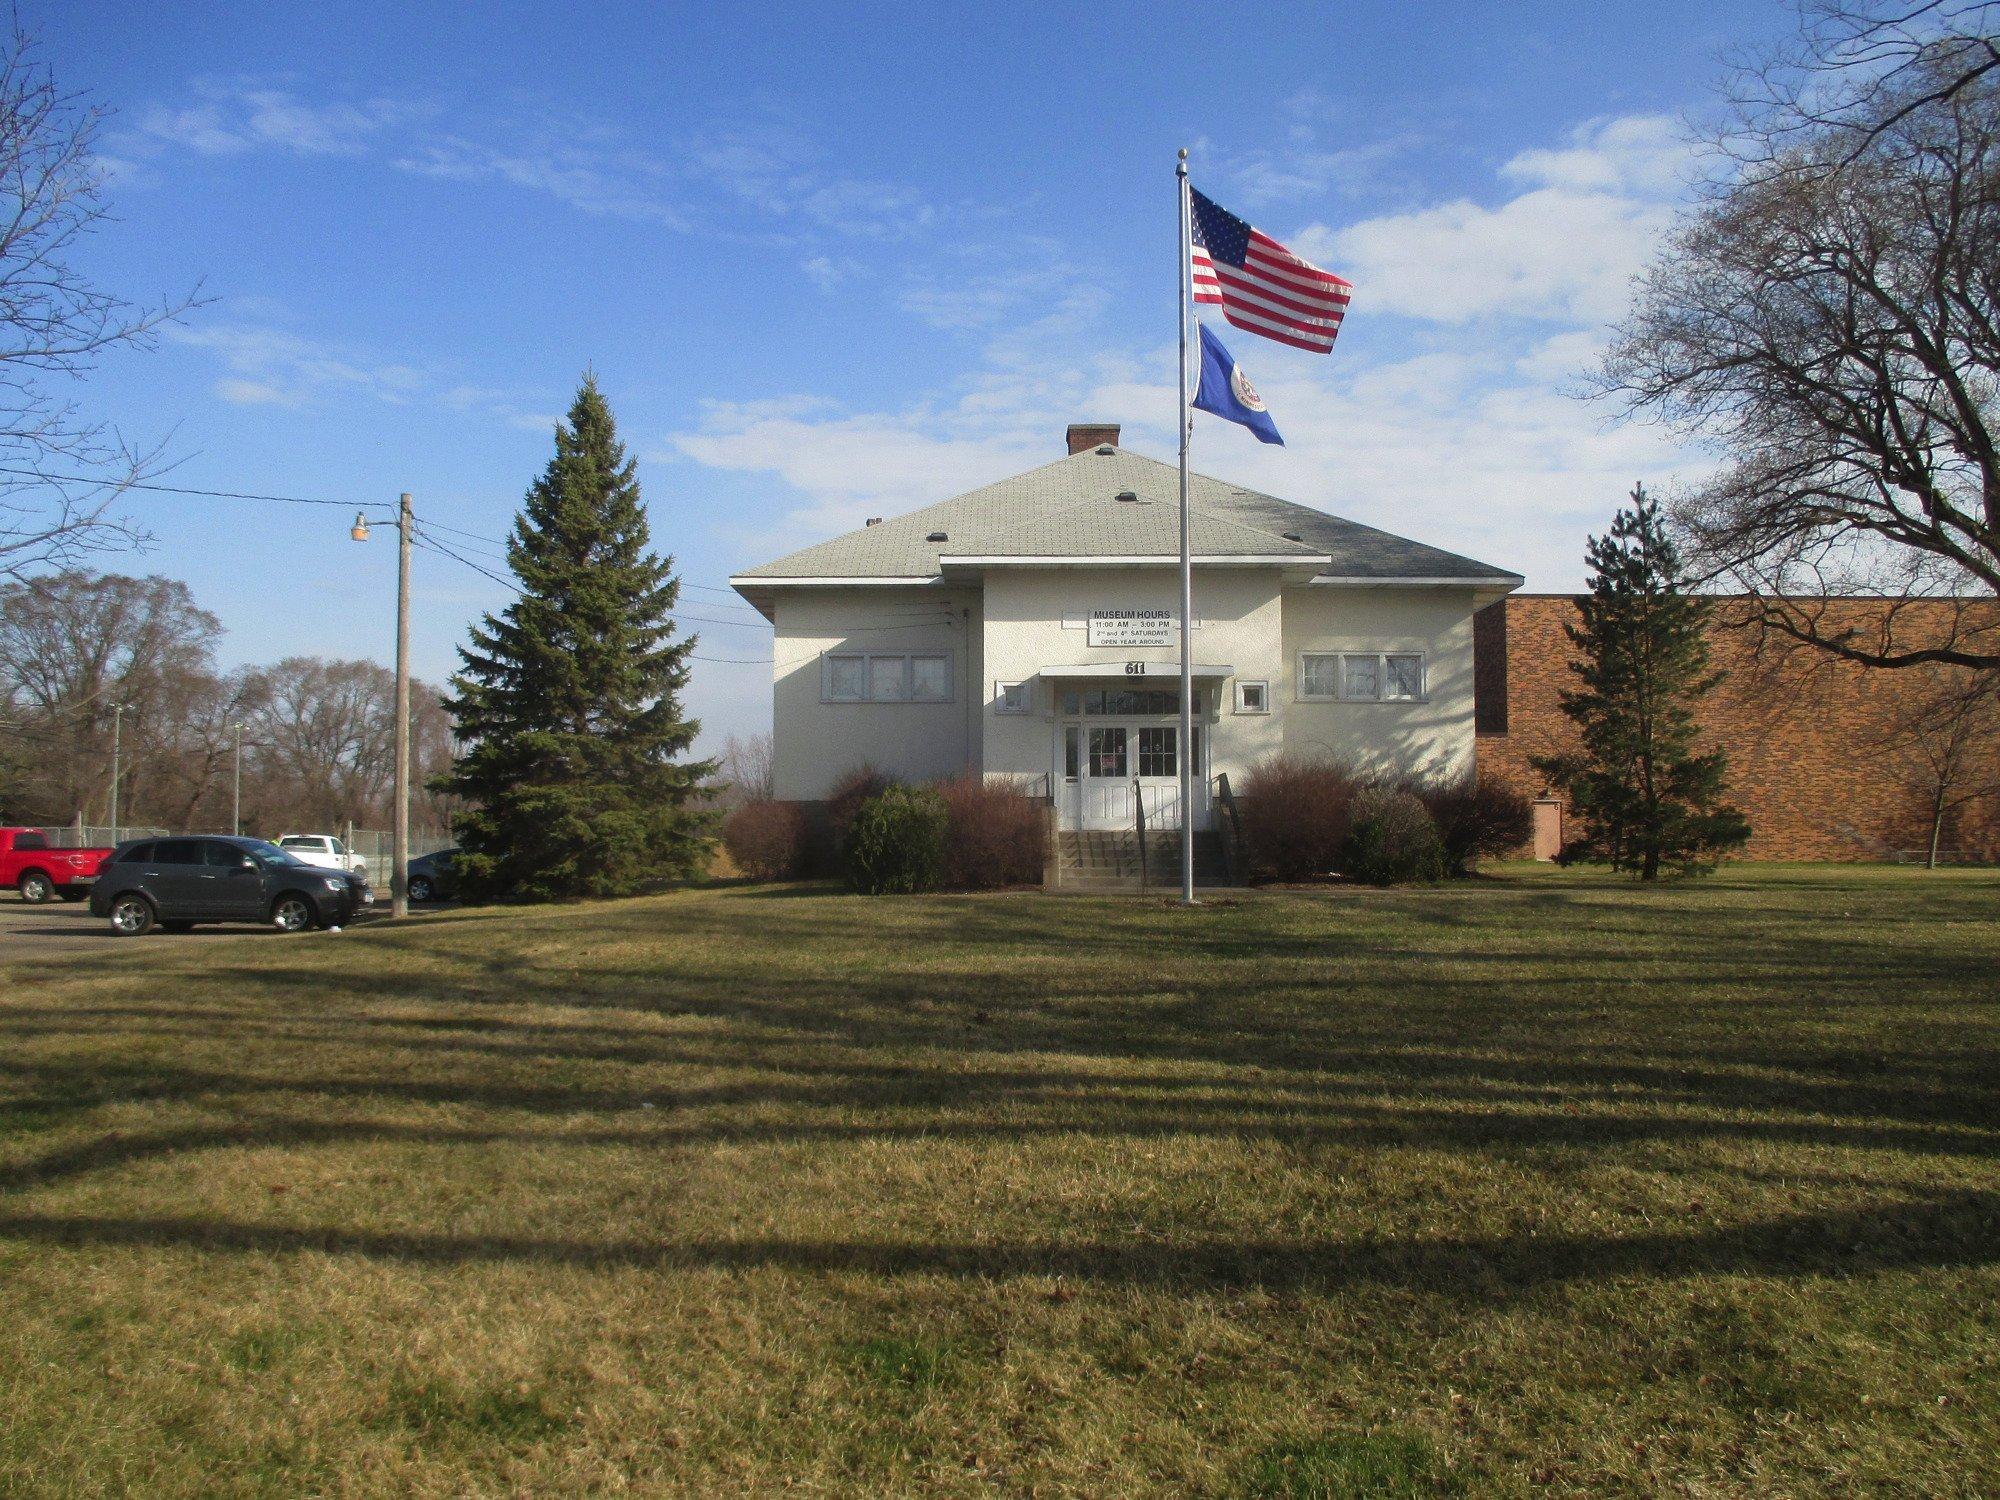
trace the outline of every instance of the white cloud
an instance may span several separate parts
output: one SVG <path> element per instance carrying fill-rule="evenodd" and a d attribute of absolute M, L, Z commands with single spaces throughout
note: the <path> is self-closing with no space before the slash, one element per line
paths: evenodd
<path fill-rule="evenodd" d="M 353 156 L 362 154 L 379 134 L 429 114 L 429 107 L 417 102 L 380 98 L 325 104 L 311 103 L 286 90 L 273 87 L 206 81 L 196 84 L 197 103 L 179 108 L 155 107 L 140 117 L 136 133 L 141 141 L 153 148 L 168 144 L 212 156 L 241 154 L 259 149 L 274 149 L 307 155 Z"/>
<path fill-rule="evenodd" d="M 520 140 L 504 146 L 482 144 L 455 136 L 420 144 L 392 159 L 394 169 L 420 176 L 464 182 L 499 181 L 547 195 L 591 215 L 656 223 L 678 229 L 689 228 L 689 219 L 670 199 L 665 170 L 657 160 L 633 151 L 608 151 L 600 147 L 547 138 Z"/>
<path fill-rule="evenodd" d="M 823 292 L 831 292 L 864 269 L 861 263 L 851 258 L 819 255 L 807 259 L 801 263 L 801 268 L 809 280 Z"/>
<path fill-rule="evenodd" d="M 1660 115 L 1608 117 L 1586 122 L 1574 128 L 1568 146 L 1558 149 L 1531 149 L 1517 154 L 1501 167 L 1502 176 L 1529 185 L 1584 191 L 1622 192 L 1648 197 L 1677 197 L 1687 185 L 1693 159 L 1683 127 L 1671 117 Z"/>
<path fill-rule="evenodd" d="M 239 378 L 224 378 L 215 383 L 215 392 L 219 398 L 230 404 L 296 406 L 302 404 L 302 398 L 298 392 L 284 389 L 270 383 Z"/>
<path fill-rule="evenodd" d="M 1649 428 L 1612 426 L 1605 411 L 1569 393 L 1602 349 L 1605 322 L 1624 311 L 1630 284 L 1669 218 L 1684 153 L 1659 117 L 1590 121 L 1556 149 L 1518 153 L 1498 173 L 1507 195 L 1492 207 L 1464 199 L 1304 233 L 1293 242 L 1357 280 L 1356 318 L 1398 313 L 1427 325 L 1414 337 L 1389 324 L 1324 361 L 1239 336 L 1288 447 L 1264 447 L 1233 427 L 1198 416 L 1194 456 L 1199 469 L 1526 573 L 1531 588 L 1577 587 L 1586 532 L 1601 528 L 1635 480 L 1657 481 L 1701 462 Z M 1170 348 L 1087 353 L 1088 319 L 1009 320 L 998 311 L 1040 290 L 1026 272 L 985 281 L 921 283 L 904 296 L 904 308 L 940 327 L 996 330 L 979 365 L 952 393 L 899 410 L 853 411 L 817 395 L 759 404 L 711 403 L 698 427 L 670 438 L 671 452 L 715 469 L 771 475 L 796 501 L 776 525 L 736 533 L 744 562 L 757 562 L 880 515 L 906 511 L 1060 456 L 1063 424 L 1080 418 L 1122 421 L 1128 445 L 1171 458 L 1174 422 Z"/>
<path fill-rule="evenodd" d="M 1561 150 L 1524 150 L 1502 165 L 1501 177 L 1523 189 L 1493 207 L 1465 198 L 1340 226 L 1311 225 L 1292 241 L 1301 254 L 1337 269 L 1357 285 L 1355 312 L 1391 313 L 1448 325 L 1496 315 L 1589 325 L 1616 318 L 1627 304 L 1632 278 L 1643 268 L 1673 216 L 1677 194 L 1692 159 L 1670 121 L 1656 115 L 1596 120 L 1578 128 Z"/>
<path fill-rule="evenodd" d="M 1040 320 L 1059 318 L 1072 326 L 1089 320 L 1102 309 L 1107 299 L 1105 289 L 1087 280 L 1082 269 L 1059 259 L 1051 245 L 1039 243 L 1015 250 L 980 249 L 975 258 L 989 264 L 1012 265 L 1011 269 L 971 272 L 956 266 L 924 275 L 903 290 L 898 304 L 934 328 L 950 330 L 987 330 L 1028 317 Z"/>
<path fill-rule="evenodd" d="M 446 411 L 494 416 L 511 424 L 546 430 L 555 420 L 542 414 L 540 397 L 457 381 L 446 368 L 380 356 L 374 352 L 303 335 L 281 326 L 240 316 L 237 322 L 194 327 L 170 326 L 164 335 L 175 344 L 209 353 L 231 372 L 214 383 L 216 397 L 231 404 L 302 408 L 356 396 L 398 406 L 420 404 Z"/>

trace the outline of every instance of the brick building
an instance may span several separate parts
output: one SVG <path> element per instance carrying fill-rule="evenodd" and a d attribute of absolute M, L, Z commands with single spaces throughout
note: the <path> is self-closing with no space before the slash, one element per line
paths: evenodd
<path fill-rule="evenodd" d="M 1712 661 L 1723 680 L 1705 704 L 1701 718 L 1728 754 L 1732 799 L 1747 813 L 1754 832 L 1745 857 L 1766 860 L 1865 861 L 1904 857 L 1925 847 L 1930 829 L 1923 756 L 1904 727 L 1912 708 L 1954 674 L 1954 668 L 1869 669 L 1814 651 L 1760 640 L 1760 631 L 1730 627 L 1726 607 L 1711 630 Z M 1558 694 L 1576 681 L 1568 664 L 1575 652 L 1563 629 L 1578 617 L 1575 596 L 1515 594 L 1478 612 L 1474 619 L 1476 753 L 1479 766 L 1544 802 L 1537 807 L 1537 851 L 1546 853 L 1558 839 L 1559 810 L 1529 761 L 1573 745 L 1570 721 L 1559 711 Z M 1947 821 L 1941 846 L 1957 858 L 2000 861 L 2000 795 L 1988 794 Z M 1974 777 L 1988 787 L 2000 786 L 2000 743 L 1988 736 L 1975 754 Z M 1884 606 L 1858 602 L 1834 607 L 1876 612 Z"/>

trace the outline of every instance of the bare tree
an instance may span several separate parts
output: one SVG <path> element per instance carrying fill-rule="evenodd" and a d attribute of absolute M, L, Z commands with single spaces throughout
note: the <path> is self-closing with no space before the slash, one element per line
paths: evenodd
<path fill-rule="evenodd" d="M 381 799 L 393 774 L 394 673 L 369 661 L 333 661 L 312 657 L 291 657 L 259 673 L 263 697 L 257 717 L 258 767 L 265 780 L 281 782 L 289 793 L 283 800 L 288 814 L 315 828 L 332 827 L 346 819 L 365 816 Z"/>
<path fill-rule="evenodd" d="M 1978 668 L 2000 665 L 2000 352 L 2000 73 L 1991 65 L 1997 5 L 1822 6 L 1795 65 L 1758 75 L 1726 140 L 1739 167 L 1688 212 L 1646 278 L 1604 364 L 1602 388 L 1640 414 L 1716 449 L 1725 461 L 1715 478 L 1678 497 L 1672 513 L 1699 578 L 1743 591 L 1762 627 L 1856 662 L 1892 668 L 1939 662 Z M 1835 596 L 1961 601 L 1946 610 L 1830 610 Z"/>
<path fill-rule="evenodd" d="M 22 767 L 20 797 L 50 818 L 65 820 L 79 810 L 95 820 L 108 802 L 114 717 L 124 705 L 127 808 L 137 811 L 149 781 L 147 741 L 161 736 L 187 683 L 209 677 L 221 626 L 179 581 L 65 571 L 28 582 L 0 585 L 0 701 L 7 705 L 1 728 Z"/>
<path fill-rule="evenodd" d="M 1724 85 L 1726 123 L 1716 138 L 1732 159 L 1751 165 L 1805 167 L 1819 152 L 1809 150 L 1786 159 L 1793 147 L 1835 146 L 1829 159 L 1836 167 L 1852 161 L 1912 112 L 1948 102 L 2000 71 L 1999 0 L 1799 0 L 1799 33 L 1777 47 L 1742 55 Z"/>
<path fill-rule="evenodd" d="M 742 738 L 732 735 L 726 738 L 719 760 L 719 805 L 733 807 L 748 801 L 769 800 L 775 795 L 773 739 L 769 733 L 761 733 Z"/>
<path fill-rule="evenodd" d="M 1964 807 L 2000 796 L 2000 672 L 1975 673 L 1953 668 L 1926 667 L 1930 681 L 1893 719 L 1879 742 L 1889 774 L 1910 792 L 1927 817 L 1926 866 L 1936 868 L 1944 833 Z"/>
<path fill-rule="evenodd" d="M 158 454 L 136 451 L 107 426 L 86 420 L 67 390 L 112 349 L 150 345 L 159 326 L 189 308 L 192 297 L 147 308 L 131 304 L 94 286 L 75 263 L 81 242 L 104 221 L 103 173 L 92 152 L 102 112 L 60 90 L 19 31 L 0 39 L 0 579 L 22 580 L 47 567 L 70 568 L 93 551 L 142 542 L 140 530 L 114 512 L 119 496 L 149 473 Z"/>

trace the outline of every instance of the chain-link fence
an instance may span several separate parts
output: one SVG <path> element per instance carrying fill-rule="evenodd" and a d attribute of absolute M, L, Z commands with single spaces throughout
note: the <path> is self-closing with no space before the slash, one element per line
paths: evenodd
<path fill-rule="evenodd" d="M 386 885 L 387 873 L 393 868 L 393 831 L 350 828 L 337 835 L 343 837 L 350 852 L 361 857 L 371 875 L 378 883 Z M 409 858 L 413 859 L 456 846 L 449 830 L 411 828 L 409 839 Z"/>
<path fill-rule="evenodd" d="M 121 824 L 115 830 L 108 826 L 72 824 L 38 829 L 54 848 L 96 848 L 107 847 L 139 837 L 155 837 L 168 834 L 170 830 L 160 827 Z"/>

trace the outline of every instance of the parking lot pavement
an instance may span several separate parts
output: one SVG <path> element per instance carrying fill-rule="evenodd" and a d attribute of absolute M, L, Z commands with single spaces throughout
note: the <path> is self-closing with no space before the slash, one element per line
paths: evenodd
<path fill-rule="evenodd" d="M 224 935 L 260 935 L 275 941 L 286 936 L 271 929 L 242 924 L 202 926 L 187 934 L 153 933 L 138 939 L 114 938 L 105 919 L 91 917 L 87 903 L 56 902 L 43 905 L 24 904 L 12 891 L 0 892 L 0 965 L 87 957 L 94 953 L 145 951 L 157 943 L 185 944 Z M 376 919 L 372 913 L 358 917 L 355 924 Z"/>

